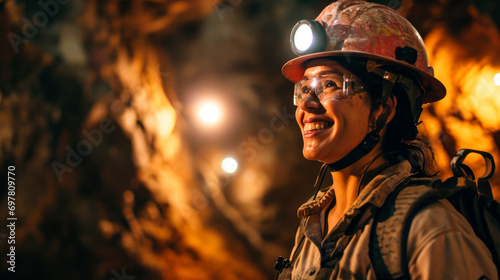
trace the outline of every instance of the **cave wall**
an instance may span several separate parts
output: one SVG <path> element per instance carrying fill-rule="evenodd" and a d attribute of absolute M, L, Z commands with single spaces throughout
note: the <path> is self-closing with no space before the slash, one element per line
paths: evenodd
<path fill-rule="evenodd" d="M 3 6 L 3 38 L 9 38 L 9 44 L 4 44 L 3 70 L 2 110 L 6 124 L 2 148 L 3 169 L 12 164 L 18 170 L 16 195 L 17 200 L 16 255 L 16 276 L 20 279 L 109 279 L 131 277 L 142 279 L 263 279 L 262 269 L 249 259 L 248 251 L 237 238 L 225 238 L 210 222 L 217 217 L 203 192 L 204 181 L 193 162 L 195 157 L 183 130 L 184 124 L 171 102 L 173 95 L 173 70 L 163 46 L 169 39 L 164 37 L 183 24 L 205 17 L 212 12 L 214 4 L 206 1 L 65 1 L 48 1 L 48 7 L 33 2 L 17 3 L 8 0 Z M 7 262 L 2 262 L 2 277 L 11 277 Z M 4 194 L 1 209 L 7 209 L 7 202 Z M 7 243 L 2 242 L 2 253 L 8 249 Z"/>

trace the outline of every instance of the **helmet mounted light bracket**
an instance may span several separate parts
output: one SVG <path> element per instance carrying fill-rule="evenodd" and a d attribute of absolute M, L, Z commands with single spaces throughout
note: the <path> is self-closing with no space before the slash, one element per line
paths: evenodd
<path fill-rule="evenodd" d="M 416 62 L 418 57 L 418 53 L 416 49 L 409 46 L 405 46 L 403 47 L 396 47 L 395 52 L 395 56 L 396 60 L 404 61 L 410 64 L 415 65 Z"/>

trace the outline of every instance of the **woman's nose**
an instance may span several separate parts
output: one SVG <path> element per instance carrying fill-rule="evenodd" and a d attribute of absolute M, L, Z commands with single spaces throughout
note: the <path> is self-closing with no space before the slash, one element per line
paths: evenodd
<path fill-rule="evenodd" d="M 316 94 L 316 90 L 312 90 L 303 98 L 300 104 L 301 109 L 305 111 L 313 109 L 318 109 L 321 105 L 319 100 Z"/>

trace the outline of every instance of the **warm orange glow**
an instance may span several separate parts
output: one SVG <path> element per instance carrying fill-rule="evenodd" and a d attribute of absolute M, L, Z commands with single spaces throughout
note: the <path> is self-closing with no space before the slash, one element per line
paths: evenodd
<path fill-rule="evenodd" d="M 464 31 L 459 37 L 454 37 L 442 29 L 436 29 L 427 35 L 425 42 L 429 56 L 430 64 L 435 68 L 435 76 L 447 87 L 447 95 L 443 100 L 431 105 L 432 111 L 425 110 L 422 116 L 424 124 L 422 128 L 431 140 L 433 147 L 438 154 L 437 160 L 444 178 L 451 175 L 449 161 L 452 155 L 460 149 L 467 148 L 486 151 L 492 154 L 496 162 L 500 163 L 500 152 L 495 139 L 496 132 L 500 130 L 500 88 L 492 82 L 492 77 L 500 81 L 500 67 L 493 65 L 497 58 L 496 50 L 500 48 L 500 34 L 491 22 L 474 23 L 471 28 Z M 500 201 L 500 172 L 496 172 L 496 174 L 491 180 L 495 199 Z M 484 161 L 479 157 L 470 159 L 467 163 L 476 171 L 478 176 L 483 169 Z M 483 42 L 478 38 L 488 38 L 489 42 Z M 480 42 L 481 46 L 476 45 Z"/>

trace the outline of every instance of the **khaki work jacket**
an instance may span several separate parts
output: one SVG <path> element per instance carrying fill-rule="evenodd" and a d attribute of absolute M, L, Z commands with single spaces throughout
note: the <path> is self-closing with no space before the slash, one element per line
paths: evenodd
<path fill-rule="evenodd" d="M 373 220 L 373 211 L 382 206 L 388 195 L 402 182 L 410 176 L 411 165 L 407 160 L 386 169 L 365 187 L 352 206 L 329 233 L 325 235 L 325 221 L 328 209 L 335 201 L 335 195 L 332 187 L 316 199 L 301 206 L 298 211 L 299 218 L 304 219 L 304 234 L 297 233 L 295 244 L 291 257 L 292 265 L 282 270 L 278 279 L 376 279 L 374 271 L 368 254 L 370 233 Z M 499 279 L 489 251 L 482 241 L 477 238 L 473 230 L 463 216 L 455 210 L 447 200 L 441 200 L 422 209 L 415 217 L 410 228 L 407 251 L 409 271 L 412 279 L 433 280 L 440 279 L 445 280 Z M 302 240 L 303 245 L 299 246 Z"/>

